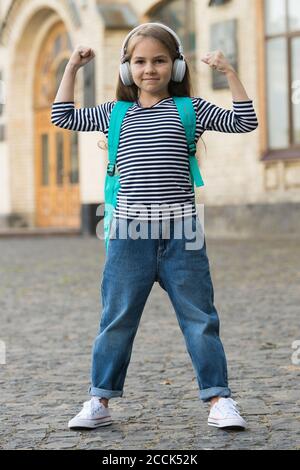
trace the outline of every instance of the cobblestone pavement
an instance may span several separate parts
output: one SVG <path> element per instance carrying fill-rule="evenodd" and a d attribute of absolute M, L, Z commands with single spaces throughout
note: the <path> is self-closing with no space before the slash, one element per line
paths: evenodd
<path fill-rule="evenodd" d="M 6 346 L 6 365 L 0 365 L 1 406 L 0 443 L 1 449 L 180 449 L 300 449 L 300 395 L 299 391 L 300 365 L 292 357 L 299 358 L 291 343 L 300 339 L 299 322 L 300 290 L 299 277 L 300 243 L 296 240 L 206 240 L 215 292 L 215 303 L 221 320 L 221 336 L 227 356 L 231 390 L 249 424 L 249 429 L 243 432 L 218 430 L 207 426 L 208 406 L 200 401 L 193 369 L 173 308 L 165 291 L 156 282 L 147 301 L 134 345 L 122 398 L 112 399 L 110 405 L 114 421 L 113 425 L 91 431 L 68 431 L 67 421 L 78 413 L 88 396 L 91 348 L 97 331 L 100 316 L 99 292 L 104 259 L 103 242 L 93 237 L 60 237 L 0 240 L 0 274 L 1 340 Z"/>

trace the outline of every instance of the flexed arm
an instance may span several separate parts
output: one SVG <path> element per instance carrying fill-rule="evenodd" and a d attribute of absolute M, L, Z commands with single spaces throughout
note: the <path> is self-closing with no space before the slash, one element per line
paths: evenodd
<path fill-rule="evenodd" d="M 74 88 L 76 75 L 80 67 L 84 66 L 89 62 L 94 59 L 95 55 L 94 51 L 90 48 L 82 46 L 77 46 L 70 58 L 67 64 L 55 99 L 52 105 L 51 120 L 52 124 L 58 127 L 70 130 L 87 132 L 92 131 L 99 131 L 103 132 L 108 128 L 109 115 L 113 103 L 109 102 L 96 106 L 88 108 L 75 108 L 74 97 Z"/>
<path fill-rule="evenodd" d="M 203 99 L 199 100 L 198 105 L 198 118 L 203 129 L 229 133 L 242 133 L 254 131 L 258 126 L 258 120 L 254 109 L 252 100 L 248 97 L 247 93 L 236 72 L 233 67 L 229 63 L 222 52 L 218 50 L 206 54 L 201 60 L 211 67 L 226 75 L 230 89 L 232 93 L 233 109 L 229 110 L 220 107 Z"/>
<path fill-rule="evenodd" d="M 230 89 L 232 93 L 232 100 L 235 102 L 250 101 L 246 91 L 237 74 L 235 70 L 225 57 L 222 51 L 218 50 L 206 54 L 201 60 L 212 68 L 226 75 Z"/>
<path fill-rule="evenodd" d="M 77 46 L 71 56 L 66 66 L 60 85 L 55 98 L 54 103 L 59 102 L 74 102 L 74 91 L 76 74 L 81 67 L 85 65 L 92 60 L 95 56 L 94 51 L 90 48 L 82 46 Z"/>

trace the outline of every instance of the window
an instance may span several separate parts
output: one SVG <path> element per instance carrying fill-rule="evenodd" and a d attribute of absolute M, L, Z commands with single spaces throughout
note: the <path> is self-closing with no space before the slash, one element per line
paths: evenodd
<path fill-rule="evenodd" d="M 90 62 L 83 68 L 84 86 L 84 107 L 91 107 L 95 106 L 96 97 L 95 76 L 95 60 L 94 60 Z"/>
<path fill-rule="evenodd" d="M 42 158 L 41 165 L 41 185 L 44 186 L 48 186 L 49 184 L 49 139 L 48 134 L 42 134 L 41 138 L 42 140 L 42 145 L 41 160 Z"/>
<path fill-rule="evenodd" d="M 67 65 L 69 60 L 67 59 L 63 59 L 59 64 L 55 72 L 55 90 L 58 90 L 60 84 L 65 70 L 66 66 Z"/>
<path fill-rule="evenodd" d="M 63 141 L 63 137 L 62 133 L 56 133 L 56 185 L 58 186 L 62 186 L 64 182 L 63 180 L 64 166 L 64 156 Z"/>
<path fill-rule="evenodd" d="M 265 37 L 266 45 L 265 49 L 266 59 L 266 89 L 267 111 L 268 137 L 268 146 L 269 150 L 298 149 L 298 156 L 300 156 L 300 103 L 295 98 L 295 86 L 299 80 L 300 62 L 300 4 L 299 0 L 265 0 L 264 5 Z"/>
<path fill-rule="evenodd" d="M 79 170 L 78 163 L 79 165 L 78 152 L 78 133 L 76 132 L 72 132 L 71 135 L 71 147 L 70 168 L 70 183 L 73 184 L 78 184 L 79 182 Z"/>

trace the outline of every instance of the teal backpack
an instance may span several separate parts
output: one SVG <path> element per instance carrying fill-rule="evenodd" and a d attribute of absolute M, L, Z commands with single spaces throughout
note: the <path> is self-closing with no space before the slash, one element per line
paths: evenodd
<path fill-rule="evenodd" d="M 119 174 L 115 174 L 117 153 L 119 144 L 120 133 L 122 122 L 128 109 L 134 104 L 134 102 L 122 101 L 117 101 L 112 110 L 110 118 L 108 137 L 108 143 L 109 161 L 107 166 L 107 170 L 104 195 L 105 199 L 104 222 L 104 233 L 106 252 L 107 254 L 113 211 L 117 204 L 117 194 L 120 187 Z M 195 154 L 196 152 L 195 136 L 196 126 L 196 115 L 193 106 L 192 101 L 190 97 L 172 97 L 175 103 L 183 125 L 184 126 L 189 150 L 190 168 L 190 174 L 193 191 L 194 191 L 194 184 L 198 187 L 204 185 L 200 172 Z"/>

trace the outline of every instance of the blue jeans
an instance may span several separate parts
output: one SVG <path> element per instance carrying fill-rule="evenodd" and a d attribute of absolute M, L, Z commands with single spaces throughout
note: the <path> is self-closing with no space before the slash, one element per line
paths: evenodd
<path fill-rule="evenodd" d="M 199 388 L 199 398 L 205 402 L 216 396 L 228 397 L 232 394 L 228 386 L 226 357 L 219 335 L 219 319 L 214 303 L 214 294 L 206 248 L 205 238 L 198 215 L 186 217 L 186 222 L 190 222 L 194 239 L 184 233 L 181 218 L 169 221 L 141 222 L 140 227 L 148 234 L 143 238 L 125 234 L 132 219 L 112 219 L 115 224 L 115 236 L 110 238 L 101 286 L 102 302 L 102 313 L 99 331 L 93 346 L 90 395 L 108 398 L 122 397 L 125 379 L 131 356 L 133 343 L 144 307 L 153 285 L 156 280 L 168 294 L 175 311 L 196 375 Z M 187 244 L 196 239 L 196 235 L 203 240 L 196 249 L 187 249 Z"/>

